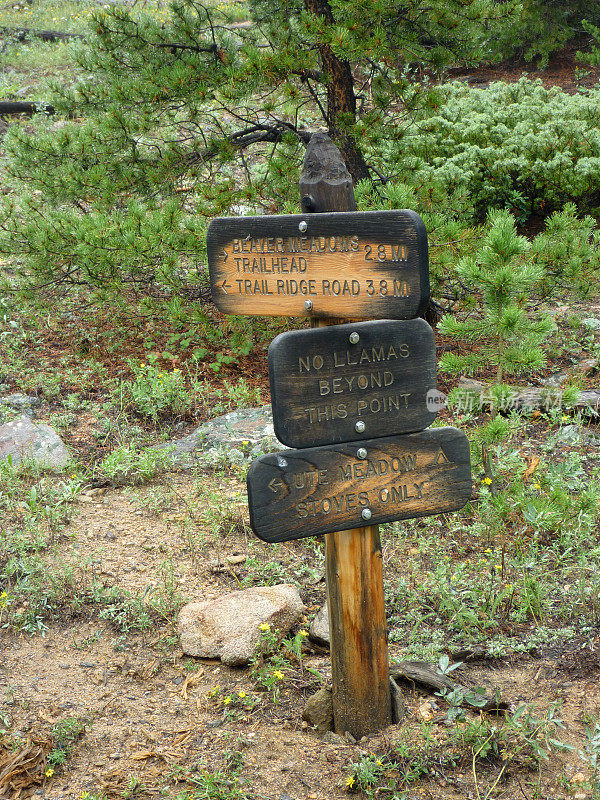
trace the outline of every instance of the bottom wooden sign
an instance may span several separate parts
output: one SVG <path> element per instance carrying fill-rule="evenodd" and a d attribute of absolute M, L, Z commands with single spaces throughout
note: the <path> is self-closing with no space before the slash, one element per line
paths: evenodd
<path fill-rule="evenodd" d="M 258 537 L 268 542 L 278 542 L 382 523 L 458 510 L 469 501 L 472 489 L 469 444 L 465 435 L 456 428 L 447 427 L 426 430 L 419 433 L 298 450 L 287 450 L 259 457 L 250 467 L 247 478 L 251 526 Z"/>

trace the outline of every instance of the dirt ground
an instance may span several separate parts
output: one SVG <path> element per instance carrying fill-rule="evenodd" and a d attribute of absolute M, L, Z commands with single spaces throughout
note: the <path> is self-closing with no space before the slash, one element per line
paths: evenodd
<path fill-rule="evenodd" d="M 14 735 L 42 742 L 55 724 L 77 718 L 86 724 L 65 766 L 20 795 L 50 798 L 81 798 L 84 791 L 114 798 L 175 796 L 187 786 L 182 777 L 200 769 L 226 769 L 232 753 L 241 753 L 240 787 L 252 798 L 310 800 L 345 796 L 349 763 L 364 754 L 387 752 L 398 738 L 418 741 L 418 724 L 433 714 L 433 736 L 441 748 L 427 775 L 408 790 L 407 798 L 477 798 L 471 766 L 461 755 L 455 768 L 445 767 L 442 755 L 448 728 L 435 712 L 444 705 L 427 693 L 406 686 L 407 718 L 380 735 L 354 744 L 329 736 L 323 740 L 302 724 L 301 715 L 311 684 L 283 687 L 278 704 L 264 696 L 254 710 L 231 719 L 209 694 L 217 684 L 226 692 L 244 692 L 259 698 L 247 668 L 231 669 L 217 661 L 186 658 L 179 648 L 171 622 L 158 623 L 143 633 L 123 633 L 87 609 L 50 627 L 43 636 L 0 634 L 0 720 Z M 246 527 L 246 511 L 239 502 L 239 518 L 219 537 L 203 529 L 202 508 L 195 502 L 199 479 L 175 473 L 164 478 L 173 496 L 181 497 L 180 510 L 149 514 L 156 487 L 99 491 L 83 497 L 75 516 L 54 549 L 53 559 L 76 565 L 75 581 L 86 582 L 93 577 L 107 588 L 114 586 L 143 595 L 165 586 L 189 600 L 208 599 L 243 584 L 248 560 L 272 559 L 268 546 L 251 539 Z M 599 637 L 591 641 L 572 641 L 567 649 L 465 665 L 459 676 L 466 684 L 498 689 L 513 708 L 524 702 L 544 709 L 557 700 L 565 728 L 558 737 L 581 749 L 586 722 L 600 713 Z M 531 776 L 525 765 L 507 772 L 494 797 L 592 797 L 577 789 L 586 773 L 575 753 L 561 753 Z M 304 662 L 329 679 L 328 653 L 307 646 Z M 242 488 L 235 480 L 219 477 L 209 487 L 232 498 L 234 509 Z M 325 595 L 318 579 L 316 586 L 303 593 L 309 618 Z M 304 557 L 293 542 L 278 550 L 277 558 L 287 563 Z M 392 644 L 391 657 L 402 657 L 399 648 Z M 487 782 L 485 764 L 478 781 Z M 199 797 L 230 797 L 216 792 Z"/>

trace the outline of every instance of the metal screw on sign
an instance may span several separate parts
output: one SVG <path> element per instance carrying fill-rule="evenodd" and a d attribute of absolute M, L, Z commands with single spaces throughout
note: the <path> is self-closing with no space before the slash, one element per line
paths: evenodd
<path fill-rule="evenodd" d="M 364 448 L 359 448 L 356 454 L 357 458 L 362 459 L 366 459 L 367 455 L 367 450 Z"/>
<path fill-rule="evenodd" d="M 307 222 L 303 220 L 303 221 L 300 222 L 298 227 L 301 233 L 302 232 L 306 232 L 306 231 L 308 227 Z"/>
<path fill-rule="evenodd" d="M 313 304 L 311 300 L 309 299 L 307 299 L 304 304 L 306 310 L 310 311 L 313 307 Z"/>
<path fill-rule="evenodd" d="M 350 334 L 349 339 L 350 343 L 354 344 L 358 343 L 360 338 L 359 334 L 355 331 Z"/>
<path fill-rule="evenodd" d="M 366 427 L 365 423 L 361 420 L 360 420 L 355 423 L 355 430 L 360 433 L 364 432 Z"/>
<path fill-rule="evenodd" d="M 370 520 L 372 516 L 372 511 L 368 508 L 364 508 L 361 513 L 361 517 L 366 521 Z"/>

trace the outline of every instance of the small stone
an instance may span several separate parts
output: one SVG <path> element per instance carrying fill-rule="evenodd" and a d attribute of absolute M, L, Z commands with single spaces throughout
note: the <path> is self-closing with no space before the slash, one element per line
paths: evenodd
<path fill-rule="evenodd" d="M 341 746 L 347 744 L 344 738 L 331 730 L 328 730 L 324 735 L 322 739 L 323 743 L 332 744 L 332 745 Z"/>
<path fill-rule="evenodd" d="M 302 714 L 302 719 L 307 722 L 309 726 L 313 727 L 318 733 L 323 734 L 333 729 L 333 713 L 332 690 L 328 687 L 323 687 L 308 699 Z"/>
<path fill-rule="evenodd" d="M 487 389 L 487 384 L 483 382 L 470 378 L 471 377 L 459 376 L 458 389 L 468 389 L 478 391 Z"/>
<path fill-rule="evenodd" d="M 227 562 L 233 565 L 238 565 L 244 563 L 248 557 L 245 555 L 233 555 L 226 558 Z"/>
<path fill-rule="evenodd" d="M 569 782 L 573 784 L 586 782 L 585 781 L 587 780 L 587 776 L 583 773 L 581 772 L 577 772 L 571 778 Z"/>
<path fill-rule="evenodd" d="M 310 626 L 309 631 L 309 638 L 313 641 L 323 646 L 328 646 L 330 642 L 329 620 L 327 603 L 325 603 L 318 612 Z"/>

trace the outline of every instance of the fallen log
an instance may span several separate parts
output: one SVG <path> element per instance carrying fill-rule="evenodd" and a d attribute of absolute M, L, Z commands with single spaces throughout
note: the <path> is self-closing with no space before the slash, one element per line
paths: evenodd
<path fill-rule="evenodd" d="M 22 115 L 31 116 L 37 113 L 44 113 L 50 115 L 54 114 L 55 110 L 53 106 L 42 102 L 22 101 L 0 101 L 0 117 L 5 116 Z"/>
<path fill-rule="evenodd" d="M 460 705 L 494 713 L 509 710 L 509 703 L 501 699 L 498 693 L 479 695 L 477 704 L 468 699 L 474 694 L 472 690 L 455 681 L 447 675 L 443 674 L 435 667 L 425 662 L 415 661 L 403 661 L 390 666 L 390 677 L 397 683 L 407 683 L 413 686 L 418 686 L 430 690 L 452 692 L 456 690 L 460 691 L 463 699 Z"/>
<path fill-rule="evenodd" d="M 13 38 L 17 41 L 21 42 L 25 41 L 29 38 L 37 38 L 47 42 L 66 41 L 76 39 L 82 40 L 86 37 L 82 34 L 62 32 L 50 30 L 38 30 L 26 28 L 15 28 L 0 26 L 0 34 Z"/>

